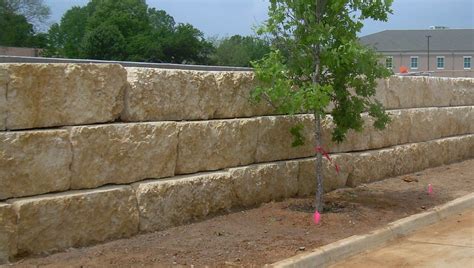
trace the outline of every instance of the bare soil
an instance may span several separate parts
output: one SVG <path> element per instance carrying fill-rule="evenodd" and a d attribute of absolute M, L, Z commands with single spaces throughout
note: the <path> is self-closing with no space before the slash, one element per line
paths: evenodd
<path fill-rule="evenodd" d="M 237 211 L 198 222 L 154 233 L 138 235 L 132 238 L 119 240 L 87 248 L 73 249 L 46 257 L 37 257 L 20 260 L 12 265 L 16 267 L 32 266 L 63 267 L 103 267 L 108 266 L 119 267 L 142 266 L 166 267 L 170 266 L 201 267 L 257 267 L 284 259 L 314 248 L 357 234 L 365 233 L 398 219 L 417 213 L 467 194 L 474 192 L 474 159 L 463 162 L 431 169 L 353 188 L 345 188 L 328 193 L 325 197 L 327 210 L 322 215 L 320 224 L 316 225 L 312 222 L 313 198 L 296 198 L 264 204 L 256 208 Z M 428 184 L 432 184 L 434 192 L 431 196 L 427 194 Z"/>

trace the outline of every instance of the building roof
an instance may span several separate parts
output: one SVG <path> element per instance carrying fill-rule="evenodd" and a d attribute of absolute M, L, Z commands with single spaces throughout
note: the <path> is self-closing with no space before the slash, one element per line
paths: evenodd
<path fill-rule="evenodd" d="M 429 30 L 387 30 L 361 37 L 360 39 L 361 43 L 373 47 L 380 52 L 393 52 L 416 51 L 427 51 L 427 36 L 430 35 L 430 51 L 474 51 L 474 29 L 431 29 Z"/>

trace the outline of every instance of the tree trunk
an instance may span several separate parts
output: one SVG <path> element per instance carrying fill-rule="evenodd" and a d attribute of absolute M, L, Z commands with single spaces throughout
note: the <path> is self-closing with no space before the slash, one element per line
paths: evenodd
<path fill-rule="evenodd" d="M 316 133 L 315 131 L 316 141 L 317 154 L 316 165 L 316 177 L 317 181 L 316 186 L 316 198 L 315 207 L 318 212 L 322 213 L 324 208 L 323 197 L 324 191 L 323 184 L 323 180 L 322 157 L 322 152 L 320 148 L 322 149 L 322 144 L 321 135 L 322 137 L 321 128 L 321 115 L 318 113 L 314 113 L 316 126 Z"/>
<path fill-rule="evenodd" d="M 316 168 L 316 197 L 315 206 L 317 211 L 321 213 L 323 212 L 324 206 L 323 196 L 324 192 L 323 185 L 323 178 L 322 159 L 323 155 L 322 148 L 322 144 L 321 117 L 321 111 L 314 111 L 315 120 L 316 124 L 316 134 L 315 132 L 316 140 L 317 151 Z M 316 43 L 314 51 L 314 64 L 315 69 L 312 77 L 312 81 L 314 85 L 319 85 L 321 81 L 321 63 L 320 59 L 321 47 L 319 43 Z M 316 0 L 316 7 L 315 14 L 317 23 L 321 23 L 322 16 L 325 11 L 327 0 Z"/>

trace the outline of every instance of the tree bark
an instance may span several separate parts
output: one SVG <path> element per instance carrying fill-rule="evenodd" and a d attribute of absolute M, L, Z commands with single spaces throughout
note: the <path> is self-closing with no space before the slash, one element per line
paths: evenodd
<path fill-rule="evenodd" d="M 323 193 L 324 195 L 323 181 L 322 156 L 322 145 L 321 116 L 321 111 L 313 111 L 315 117 L 316 131 L 315 135 L 316 141 L 317 156 L 316 163 L 316 194 L 315 207 L 318 212 L 322 213 L 324 208 Z M 319 43 L 315 44 L 314 51 L 314 72 L 312 77 L 312 81 L 315 86 L 320 84 L 321 80 L 321 64 L 320 59 L 321 47 Z M 321 23 L 322 16 L 326 4 L 326 0 L 316 0 L 316 19 L 317 23 Z"/>
<path fill-rule="evenodd" d="M 322 157 L 322 151 L 318 149 L 322 148 L 322 142 L 321 135 L 322 137 L 321 128 L 321 116 L 318 112 L 313 115 L 315 116 L 316 132 L 316 144 L 318 151 L 317 149 L 316 170 L 316 177 L 317 181 L 316 188 L 316 201 L 315 206 L 317 211 L 321 213 L 322 213 L 324 208 L 323 197 L 324 191 L 323 184 L 323 180 Z"/>

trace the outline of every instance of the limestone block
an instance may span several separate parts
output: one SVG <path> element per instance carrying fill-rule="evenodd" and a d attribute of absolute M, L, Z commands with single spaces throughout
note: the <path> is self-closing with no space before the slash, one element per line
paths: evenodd
<path fill-rule="evenodd" d="M 429 166 L 429 161 L 427 155 L 424 154 L 429 152 L 432 147 L 433 142 L 427 142 L 427 144 L 421 143 L 405 144 L 407 145 L 397 146 L 391 149 L 392 153 L 392 158 L 389 164 L 393 169 L 393 173 L 384 176 L 384 177 L 395 176 L 411 173 L 428 168 Z M 424 145 L 429 150 L 424 150 Z"/>
<path fill-rule="evenodd" d="M 372 130 L 373 132 L 373 127 L 369 124 L 369 120 L 367 115 L 363 115 L 363 119 L 366 123 L 365 128 L 362 132 L 357 132 L 353 130 L 348 131 L 344 142 L 339 143 L 332 141 L 332 133 L 335 127 L 335 124 L 331 116 L 327 116 L 322 122 L 322 141 L 324 150 L 331 152 L 345 152 L 357 150 L 367 150 L 370 140 L 370 134 Z"/>
<path fill-rule="evenodd" d="M 394 162 L 393 160 L 395 156 L 393 149 L 384 149 L 378 150 L 351 154 L 352 160 L 350 163 L 352 172 L 349 175 L 347 179 L 347 185 L 353 187 L 363 183 L 380 180 L 394 174 Z"/>
<path fill-rule="evenodd" d="M 429 107 L 460 106 L 469 106 L 474 104 L 474 79 L 470 78 L 452 78 L 430 77 L 391 76 L 390 78 L 379 81 L 376 92 L 376 98 L 383 104 L 385 108 L 390 109 Z"/>
<path fill-rule="evenodd" d="M 7 99 L 8 110 L 7 129 L 19 129 L 84 124 L 113 121 L 119 116 L 123 108 L 123 96 L 126 85 L 126 71 L 119 65 L 97 64 L 10 64 L 5 65 L 9 72 L 9 79 Z"/>
<path fill-rule="evenodd" d="M 445 163 L 452 163 L 472 158 L 474 157 L 474 135 L 466 135 L 464 136 L 454 137 L 447 139 L 440 140 L 440 143 L 446 143 L 445 148 L 446 146 L 446 159 Z"/>
<path fill-rule="evenodd" d="M 8 71 L 5 67 L 5 65 L 0 64 L 0 130 L 5 130 L 6 128 L 7 112 L 7 86 L 9 82 L 9 76 Z"/>
<path fill-rule="evenodd" d="M 251 206 L 274 200 L 278 200 L 294 196 L 298 193 L 298 161 L 285 161 L 276 163 L 260 164 L 238 168 L 234 168 L 229 170 L 231 178 L 233 184 L 233 188 L 239 204 L 243 206 Z"/>
<path fill-rule="evenodd" d="M 440 82 L 439 81 L 439 85 L 445 90 L 442 90 L 448 92 L 450 96 L 449 100 L 450 100 L 449 104 L 452 106 L 474 106 L 474 78 L 438 78 Z M 433 85 L 431 85 L 432 90 L 434 95 L 441 90 Z M 436 99 L 437 98 L 441 97 L 435 95 Z"/>
<path fill-rule="evenodd" d="M 440 166 L 446 164 L 448 159 L 447 160 L 448 149 L 449 143 L 445 141 L 451 141 L 451 139 L 439 139 L 429 142 L 427 142 L 418 144 L 424 155 L 427 159 L 428 163 L 428 167 L 435 167 Z"/>
<path fill-rule="evenodd" d="M 171 227 L 181 225 L 190 221 L 199 219 L 209 214 L 230 209 L 235 203 L 235 199 L 232 190 L 230 179 L 228 172 L 216 172 L 204 174 L 175 177 L 169 180 L 157 180 L 148 182 L 138 183 L 134 185 L 137 196 L 140 214 L 140 231 L 145 232 L 160 230 Z"/>
<path fill-rule="evenodd" d="M 80 247 L 106 241 L 110 239 L 116 239 L 133 235 L 138 232 L 138 223 L 139 217 L 135 195 L 130 186 L 121 186 L 119 187 L 107 187 L 92 190 L 71 192 L 14 200 L 12 203 L 18 213 L 18 254 L 23 255 L 53 252 L 73 247 Z"/>
<path fill-rule="evenodd" d="M 122 115 L 123 121 L 147 121 L 160 120 L 207 119 L 211 118 L 218 106 L 216 91 L 217 87 L 215 78 L 212 72 L 193 71 L 185 70 L 167 70 L 151 68 L 127 68 L 128 78 L 130 86 L 127 91 L 124 113 Z"/>
<path fill-rule="evenodd" d="M 216 170 L 224 168 L 246 165 L 254 162 L 257 143 L 259 123 L 258 119 L 240 119 L 238 120 L 224 120 L 193 122 L 189 122 L 180 124 L 180 128 L 178 152 L 178 158 L 176 164 L 176 174 L 186 174 L 201 171 Z"/>
<path fill-rule="evenodd" d="M 258 134 L 258 145 L 256 155 L 256 162 L 266 162 L 298 158 L 313 156 L 315 153 L 315 130 L 314 115 L 296 115 L 294 116 L 275 116 L 261 117 L 260 120 Z M 294 138 L 290 131 L 292 127 L 294 127 L 301 123 L 304 127 L 302 133 L 304 140 L 304 145 L 296 147 L 291 146 Z"/>
<path fill-rule="evenodd" d="M 11 260 L 14 255 L 16 255 L 17 243 L 17 219 L 16 214 L 10 204 L 0 203 L 0 264 L 4 264 Z"/>
<path fill-rule="evenodd" d="M 118 124 L 72 127 L 70 136 L 74 155 L 72 166 L 71 189 L 93 188 L 102 185 L 128 183 L 151 178 L 159 178 L 173 176 L 175 167 L 178 136 L 177 124 L 173 122 L 164 122 L 160 123 L 148 123 Z"/>
<path fill-rule="evenodd" d="M 253 72 L 214 72 L 217 84 L 219 105 L 218 105 L 213 118 L 226 118 L 249 117 L 261 115 L 267 115 L 276 114 L 276 111 L 266 102 L 262 100 L 260 103 L 255 103 L 250 100 L 251 91 L 256 87 L 257 83 L 255 76 Z"/>
<path fill-rule="evenodd" d="M 266 103 L 253 104 L 249 101 L 250 93 L 254 86 L 254 74 L 250 72 L 213 72 L 182 70 L 170 70 L 147 68 L 127 68 L 130 87 L 126 95 L 125 108 L 121 118 L 125 121 L 177 120 L 215 119 L 247 117 L 272 113 L 272 109 Z"/>
<path fill-rule="evenodd" d="M 68 190 L 70 184 L 70 179 L 71 173 L 69 167 L 72 160 L 72 151 L 67 130 L 46 130 L 42 131 L 0 132 L 0 200 L 9 198 L 34 195 L 51 192 Z"/>
<path fill-rule="evenodd" d="M 413 108 L 419 107 L 442 106 L 449 106 L 450 98 L 451 97 L 448 91 L 443 90 L 439 91 L 433 97 L 433 93 L 428 82 L 430 78 L 424 77 L 415 77 L 393 76 L 386 80 L 382 89 L 385 91 L 385 99 L 386 103 L 383 103 L 385 108 L 390 109 Z"/>
<path fill-rule="evenodd" d="M 323 184 L 324 192 L 328 192 L 340 188 L 345 187 L 348 176 L 352 171 L 352 165 L 350 165 L 351 158 L 349 154 L 331 155 L 332 163 L 330 163 L 327 159 L 323 158 Z M 298 192 L 298 196 L 307 196 L 315 193 L 316 187 L 316 157 L 312 158 L 306 159 L 299 161 Z M 336 171 L 336 163 L 338 166 L 339 172 Z"/>

